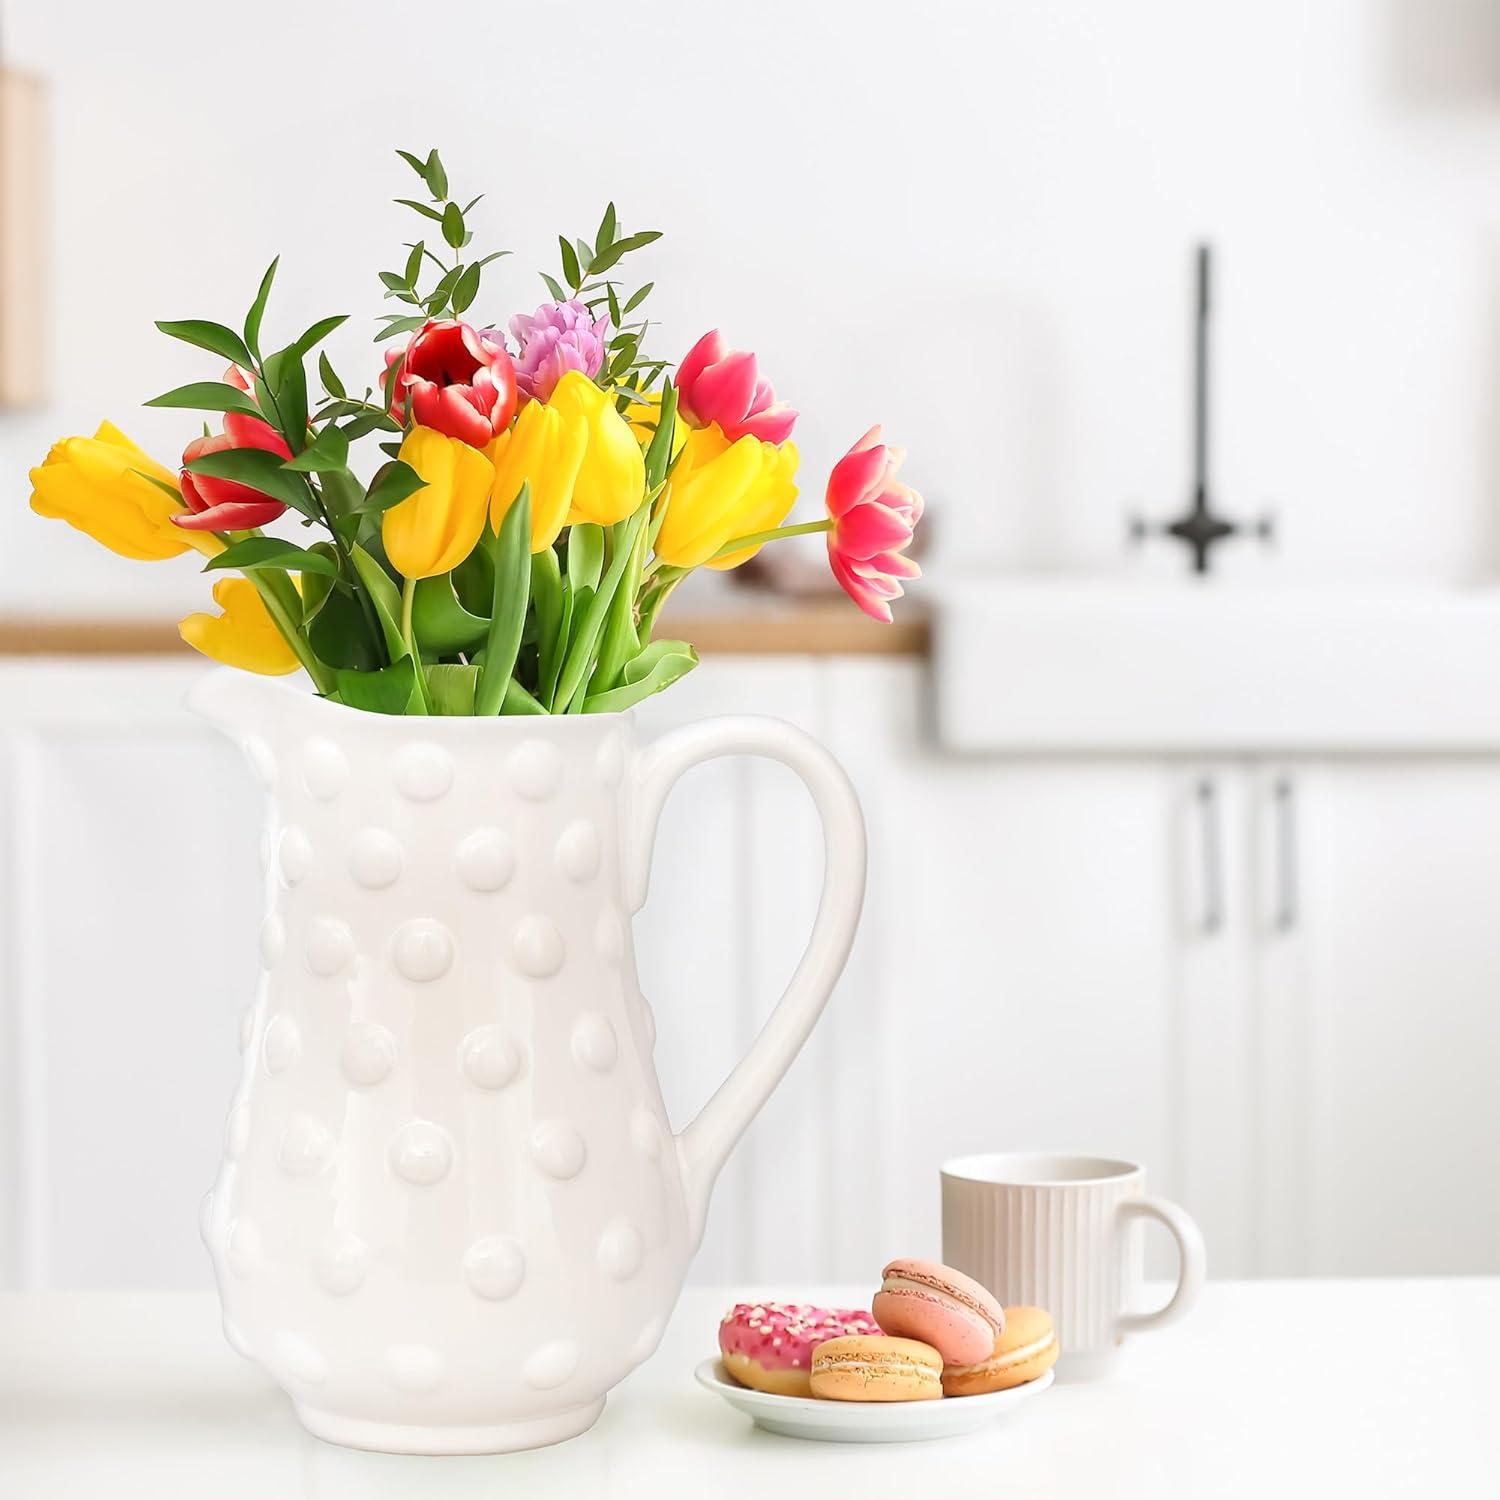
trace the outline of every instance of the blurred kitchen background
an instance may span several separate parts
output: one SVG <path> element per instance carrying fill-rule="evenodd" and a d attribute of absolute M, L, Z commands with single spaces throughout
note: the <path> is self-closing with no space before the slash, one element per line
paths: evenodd
<path fill-rule="evenodd" d="M 138 403 L 217 367 L 152 329 L 154 317 L 239 320 L 271 255 L 283 255 L 268 326 L 291 333 L 330 311 L 356 314 L 329 346 L 341 371 L 380 367 L 370 328 L 409 216 L 388 201 L 412 186 L 392 147 L 441 148 L 457 193 L 484 191 L 475 237 L 516 253 L 491 269 L 477 313 L 503 320 L 542 301 L 559 231 L 590 234 L 611 197 L 626 227 L 666 231 L 639 264 L 656 283 L 654 347 L 674 359 L 710 326 L 756 353 L 800 418 L 805 515 L 817 514 L 829 464 L 879 419 L 930 503 L 928 574 L 884 633 L 844 604 L 702 588 L 676 610 L 706 663 L 641 715 L 653 727 L 727 710 L 778 713 L 823 737 L 857 780 L 871 828 L 871 888 L 861 940 L 823 1025 L 724 1173 L 696 1278 L 799 1283 L 863 1277 L 887 1253 L 938 1251 L 937 1165 L 958 1152 L 1052 1146 L 1135 1157 L 1203 1223 L 1216 1275 L 1500 1272 L 1500 392 L 1500 0 L 972 0 L 423 6 L 0 0 L 0 453 L 10 501 L 0 509 L 0 1285 L 101 1288 L 206 1285 L 196 1205 L 212 1179 L 256 972 L 261 796 L 241 762 L 178 706 L 200 663 L 176 643 L 174 621 L 208 597 L 193 561 L 131 566 L 28 510 L 26 474 L 56 436 L 113 420 L 171 464 L 194 419 Z M 767 766 L 720 762 L 674 794 L 635 942 L 670 1110 L 681 1125 L 745 1047 L 800 952 L 818 879 L 816 825 L 791 777 Z M 1275 530 L 1223 542 L 1200 580 L 1177 539 L 1130 540 L 1130 519 L 1177 520 L 1192 497 L 1194 247 L 1214 245 L 1210 479 L 1213 512 Z"/>

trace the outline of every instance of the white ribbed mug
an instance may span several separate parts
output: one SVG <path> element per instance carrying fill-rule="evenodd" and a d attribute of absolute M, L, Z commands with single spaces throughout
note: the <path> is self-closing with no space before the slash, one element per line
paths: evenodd
<path fill-rule="evenodd" d="M 942 1165 L 943 1259 L 992 1290 L 1004 1304 L 1045 1307 L 1051 1314 L 1062 1348 L 1058 1369 L 1059 1378 L 1088 1378 L 1107 1372 L 1126 1333 L 1163 1326 L 1184 1315 L 1196 1298 L 1205 1276 L 1206 1256 L 1202 1232 L 1182 1207 L 1145 1194 L 1145 1170 L 1137 1164 L 1096 1157 L 1042 1154 L 983 1154 L 954 1159 Z M 1166 1306 L 1149 1313 L 1127 1311 L 1139 1302 L 1143 1279 L 1142 1246 L 1136 1224 L 1147 1217 L 1162 1222 L 1177 1242 L 1181 1261 L 1177 1286 Z"/>

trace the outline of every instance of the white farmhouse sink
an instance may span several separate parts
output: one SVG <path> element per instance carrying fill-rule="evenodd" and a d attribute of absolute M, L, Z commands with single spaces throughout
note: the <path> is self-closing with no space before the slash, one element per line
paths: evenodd
<path fill-rule="evenodd" d="M 1500 751 L 1500 590 L 1311 587 L 1281 588 L 994 579 L 938 582 L 933 657 L 939 739 L 953 750 L 1006 753 L 1429 752 Z"/>

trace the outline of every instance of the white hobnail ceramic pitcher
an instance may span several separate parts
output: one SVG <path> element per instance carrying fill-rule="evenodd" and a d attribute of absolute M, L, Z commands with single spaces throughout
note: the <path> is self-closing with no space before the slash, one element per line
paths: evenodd
<path fill-rule="evenodd" d="M 281 683 L 222 669 L 193 689 L 190 705 L 240 743 L 269 794 L 267 913 L 260 929 L 261 981 L 243 1030 L 243 1074 L 226 1123 L 224 1160 L 203 1214 L 230 1343 L 279 1382 L 312 1432 L 341 1444 L 405 1453 L 496 1452 L 557 1442 L 591 1426 L 614 1384 L 655 1350 L 702 1232 L 710 1189 L 726 1156 L 804 1042 L 845 962 L 862 902 L 866 850 L 858 802 L 841 768 L 814 740 L 776 719 L 709 720 L 638 745 L 631 715 L 477 718 L 388 717 L 348 710 Z M 655 825 L 669 788 L 689 766 L 740 752 L 780 760 L 805 780 L 822 819 L 827 851 L 823 892 L 808 949 L 786 992 L 745 1058 L 683 1133 L 671 1134 L 652 1062 L 653 1025 L 636 980 L 629 920 L 646 896 Z"/>

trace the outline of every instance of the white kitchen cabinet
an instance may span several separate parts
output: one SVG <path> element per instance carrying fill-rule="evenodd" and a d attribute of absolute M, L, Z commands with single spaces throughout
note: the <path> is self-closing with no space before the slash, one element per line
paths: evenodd
<path fill-rule="evenodd" d="M 1256 791 L 1280 848 L 1271 847 L 1269 866 L 1282 868 L 1283 894 L 1263 911 L 1259 1039 L 1261 1270 L 1275 1274 L 1493 1273 L 1500 1268 L 1500 1141 L 1495 1094 L 1500 1065 L 1500 766 L 1492 759 L 1413 760 L 1392 763 L 1318 762 L 1264 767 Z"/>

